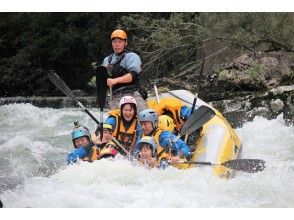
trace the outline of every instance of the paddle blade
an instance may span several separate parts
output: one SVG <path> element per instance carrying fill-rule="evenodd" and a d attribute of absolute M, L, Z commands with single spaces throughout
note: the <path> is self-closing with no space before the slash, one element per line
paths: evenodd
<path fill-rule="evenodd" d="M 204 105 L 202 105 L 192 114 L 184 124 L 181 130 L 180 135 L 181 136 L 192 132 L 198 129 L 211 119 L 213 116 L 214 118 L 215 113 L 212 109 Z"/>
<path fill-rule="evenodd" d="M 250 173 L 254 173 L 256 172 L 263 171 L 265 167 L 265 161 L 258 159 L 238 159 L 234 160 L 230 160 L 220 164 L 231 169 L 239 170 Z"/>
<path fill-rule="evenodd" d="M 97 96 L 98 104 L 101 110 L 102 109 L 105 107 L 106 100 L 107 88 L 107 79 L 108 77 L 107 68 L 103 66 L 98 66 L 96 70 L 96 84 Z"/>
<path fill-rule="evenodd" d="M 78 102 L 78 101 L 73 93 L 70 89 L 65 83 L 56 73 L 54 70 L 48 70 L 48 77 L 51 82 L 58 88 L 67 96 L 73 100 L 77 102 Z"/>

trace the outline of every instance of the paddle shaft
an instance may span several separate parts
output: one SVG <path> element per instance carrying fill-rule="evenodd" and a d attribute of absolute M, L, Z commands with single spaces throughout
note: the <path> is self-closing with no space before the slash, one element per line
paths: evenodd
<path fill-rule="evenodd" d="M 207 165 L 223 165 L 221 163 L 217 163 L 207 162 L 202 162 L 198 161 L 200 162 L 194 161 L 179 161 L 180 164 L 186 164 L 184 163 L 192 164 Z"/>
<path fill-rule="evenodd" d="M 109 87 L 110 99 L 111 100 L 113 100 L 113 96 L 112 87 L 112 86 Z"/>
<path fill-rule="evenodd" d="M 130 154 L 119 142 L 116 138 L 112 137 L 111 139 L 114 143 L 120 147 L 127 156 L 128 160 L 130 160 Z"/>
<path fill-rule="evenodd" d="M 157 87 L 155 81 L 154 83 L 154 88 L 157 102 L 159 104 L 160 101 L 159 98 Z"/>
<path fill-rule="evenodd" d="M 83 110 L 85 112 L 95 121 L 97 125 L 100 125 L 100 123 L 95 117 L 95 116 L 90 113 L 88 109 L 84 107 L 84 105 L 80 102 L 78 100 L 70 89 L 65 83 L 54 71 L 50 71 L 49 73 L 48 71 L 48 77 L 53 84 L 57 87 L 67 96 L 73 101 L 77 103 Z M 119 143 L 120 142 L 113 137 L 110 139 L 125 152 L 128 156 L 129 159 L 130 157 L 130 153 Z"/>
<path fill-rule="evenodd" d="M 198 94 L 196 93 L 194 98 L 192 107 L 191 111 L 191 115 L 192 115 L 195 109 L 196 104 L 197 100 Z M 185 137 L 184 141 L 185 141 L 186 144 L 188 139 L 189 134 L 186 134 Z"/>
<path fill-rule="evenodd" d="M 196 162 L 198 161 L 180 161 L 179 163 L 197 164 L 202 165 L 212 165 L 212 166 L 216 165 L 220 165 L 226 167 L 230 169 L 239 170 L 244 172 L 253 173 L 259 172 L 264 170 L 265 166 L 265 161 L 260 159 L 233 159 L 221 163 L 203 162 L 202 161 Z"/>

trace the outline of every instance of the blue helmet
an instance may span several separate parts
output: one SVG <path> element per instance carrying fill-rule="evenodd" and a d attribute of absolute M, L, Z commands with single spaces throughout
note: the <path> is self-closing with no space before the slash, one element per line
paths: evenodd
<path fill-rule="evenodd" d="M 157 128 L 158 126 L 158 116 L 157 112 L 153 109 L 146 109 L 142 111 L 139 114 L 139 122 L 148 121 L 152 122 L 153 128 Z"/>
<path fill-rule="evenodd" d="M 91 134 L 90 134 L 89 130 L 85 127 L 81 126 L 77 126 L 79 127 L 74 128 L 72 132 L 71 133 L 72 139 L 73 141 L 78 138 L 83 137 L 88 137 L 90 139 Z"/>

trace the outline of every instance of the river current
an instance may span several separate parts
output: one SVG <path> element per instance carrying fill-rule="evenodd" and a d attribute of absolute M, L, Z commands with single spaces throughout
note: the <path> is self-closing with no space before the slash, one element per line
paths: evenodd
<path fill-rule="evenodd" d="M 105 159 L 91 163 L 82 162 L 68 166 L 66 162 L 66 156 L 73 148 L 70 133 L 73 128 L 73 123 L 76 119 L 83 125 L 87 126 L 92 132 L 95 128 L 95 123 L 83 112 L 77 108 L 54 109 L 50 108 L 39 108 L 29 104 L 12 104 L 0 106 L 0 198 L 5 207 L 106 207 L 115 208 L 126 207 L 130 208 L 141 207 L 167 207 L 171 208 L 182 207 L 273 207 L 294 207 L 294 127 L 285 125 L 282 114 L 277 119 L 269 120 L 257 116 L 252 122 L 248 122 L 236 130 L 243 144 L 243 150 L 241 158 L 263 159 L 267 163 L 264 171 L 257 173 L 251 173 L 237 172 L 236 177 L 230 180 L 222 179 L 212 175 L 210 167 L 199 166 L 188 170 L 178 170 L 171 167 L 165 170 L 148 170 L 142 167 L 135 166 L 123 159 L 117 159 L 113 161 Z M 89 109 L 98 119 L 100 114 L 96 109 Z"/>

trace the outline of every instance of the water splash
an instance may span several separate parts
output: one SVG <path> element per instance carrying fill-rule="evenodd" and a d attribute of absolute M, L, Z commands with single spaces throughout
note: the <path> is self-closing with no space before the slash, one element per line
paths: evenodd
<path fill-rule="evenodd" d="M 268 120 L 258 116 L 251 122 L 247 122 L 242 128 L 238 128 L 237 132 L 243 142 L 243 148 L 242 157 L 262 159 L 266 160 L 266 169 L 262 172 L 253 174 L 238 172 L 235 178 L 230 180 L 221 179 L 212 175 L 208 167 L 197 167 L 187 170 L 178 170 L 174 168 L 170 168 L 164 171 L 158 170 L 147 170 L 141 167 L 137 167 L 122 159 L 112 161 L 104 160 L 87 163 L 82 162 L 68 167 L 65 162 L 66 153 L 73 149 L 69 134 L 74 120 L 79 120 L 83 124 L 94 130 L 96 126 L 89 117 L 78 109 L 62 109 L 38 108 L 28 104 L 14 104 L 0 107 L 0 117 L 7 129 L 0 128 L 0 173 L 1 185 L 0 198 L 6 207 L 294 207 L 294 188 L 292 181 L 294 174 L 294 126 L 286 126 L 281 115 L 276 119 Z M 97 118 L 100 112 L 92 110 Z"/>

